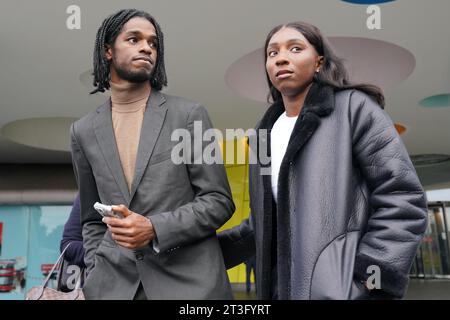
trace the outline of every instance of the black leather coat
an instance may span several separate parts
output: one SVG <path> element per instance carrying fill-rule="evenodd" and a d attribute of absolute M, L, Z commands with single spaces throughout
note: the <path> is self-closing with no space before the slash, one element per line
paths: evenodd
<path fill-rule="evenodd" d="M 378 269 L 382 287 L 373 291 L 369 295 L 390 298 L 402 298 L 407 287 L 409 271 L 427 224 L 427 204 L 425 194 L 406 150 L 390 118 L 378 104 L 367 95 L 357 90 L 334 91 L 331 87 L 321 87 L 314 83 L 309 92 L 305 104 L 293 130 L 286 153 L 280 168 L 277 206 L 273 200 L 269 175 L 261 175 L 262 163 L 251 164 L 249 174 L 251 219 L 232 229 L 219 234 L 225 261 L 228 266 L 236 265 L 256 250 L 256 280 L 258 297 L 262 299 L 272 299 L 271 285 L 276 281 L 278 299 L 350 299 L 369 298 L 368 290 L 361 284 Z M 284 110 L 283 104 L 274 104 L 267 111 L 257 128 L 269 130 L 266 143 L 270 146 L 270 129 Z"/>

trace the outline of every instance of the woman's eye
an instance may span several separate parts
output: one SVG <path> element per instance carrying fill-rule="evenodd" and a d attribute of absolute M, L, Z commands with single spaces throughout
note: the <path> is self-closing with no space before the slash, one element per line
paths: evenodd
<path fill-rule="evenodd" d="M 291 51 L 296 52 L 300 52 L 302 49 L 300 47 L 296 46 L 297 47 L 293 47 L 292 46 Z"/>
<path fill-rule="evenodd" d="M 274 57 L 276 55 L 276 51 L 271 51 L 269 52 L 268 53 L 269 58 L 270 57 Z"/>

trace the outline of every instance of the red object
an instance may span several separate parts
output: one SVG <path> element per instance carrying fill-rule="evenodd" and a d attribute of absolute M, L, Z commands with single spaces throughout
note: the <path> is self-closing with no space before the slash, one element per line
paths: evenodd
<path fill-rule="evenodd" d="M 9 292 L 13 290 L 14 290 L 14 286 L 12 285 L 0 285 L 0 292 Z"/>
<path fill-rule="evenodd" d="M 3 226 L 3 222 L 0 222 L 0 254 L 1 256 L 2 242 L 2 236 Z"/>
<path fill-rule="evenodd" d="M 41 270 L 42 274 L 47 275 L 48 275 L 48 274 L 51 270 L 53 268 L 54 264 L 41 264 Z"/>
<path fill-rule="evenodd" d="M 0 260 L 0 292 L 9 292 L 13 290 L 14 288 L 14 278 L 16 274 L 15 265 L 15 260 Z"/>

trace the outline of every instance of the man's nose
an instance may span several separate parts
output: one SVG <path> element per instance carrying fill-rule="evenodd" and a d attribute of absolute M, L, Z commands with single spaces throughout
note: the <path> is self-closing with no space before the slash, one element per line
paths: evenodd
<path fill-rule="evenodd" d="M 141 52 L 145 52 L 149 54 L 153 53 L 152 52 L 150 45 L 147 41 L 142 41 L 142 44 L 140 50 Z"/>

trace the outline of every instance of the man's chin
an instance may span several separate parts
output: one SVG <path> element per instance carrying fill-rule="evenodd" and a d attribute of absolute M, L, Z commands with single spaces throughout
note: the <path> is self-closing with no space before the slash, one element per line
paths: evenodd
<path fill-rule="evenodd" d="M 132 83 L 142 83 L 150 80 L 152 75 L 152 72 L 147 70 L 148 69 L 141 69 L 138 71 L 129 71 L 117 70 L 117 72 L 118 76 L 124 80 L 128 81 Z"/>
<path fill-rule="evenodd" d="M 131 77 L 127 79 L 124 79 L 132 83 L 141 83 L 145 82 L 150 81 L 150 77 L 149 76 L 145 76 L 139 77 L 141 76 L 137 76 L 135 77 Z"/>

